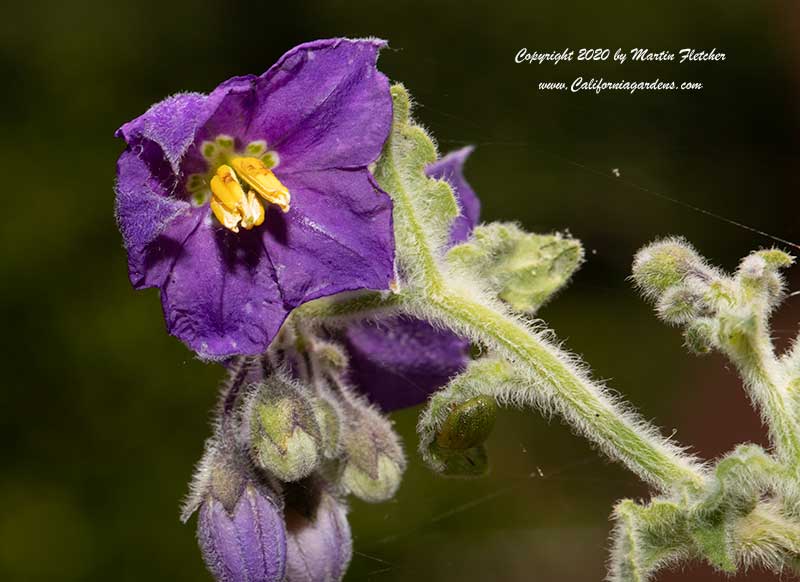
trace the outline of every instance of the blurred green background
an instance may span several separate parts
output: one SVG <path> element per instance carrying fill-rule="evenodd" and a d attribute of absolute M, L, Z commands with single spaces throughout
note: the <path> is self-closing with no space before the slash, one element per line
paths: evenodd
<path fill-rule="evenodd" d="M 198 362 L 178 341 L 166 335 L 156 291 L 134 292 L 127 281 L 125 256 L 113 217 L 114 165 L 123 145 L 113 138 L 114 129 L 165 96 L 181 90 L 207 91 L 231 75 L 262 72 L 295 43 L 327 36 L 380 36 L 391 42 L 379 65 L 390 78 L 404 81 L 419 102 L 417 116 L 436 134 L 443 152 L 470 142 L 478 146 L 466 170 L 484 203 L 483 219 L 519 220 L 529 230 L 567 229 L 585 242 L 589 260 L 568 289 L 541 313 L 568 347 L 585 357 L 597 375 L 680 441 L 710 459 L 742 440 L 764 439 L 735 376 L 718 357 L 698 359 L 684 353 L 679 333 L 659 323 L 626 282 L 633 252 L 658 235 L 683 234 L 716 263 L 732 268 L 739 257 L 771 240 L 647 193 L 654 190 L 789 240 L 800 240 L 797 216 L 799 45 L 795 2 L 692 1 L 650 2 L 343 2 L 20 2 L 0 20 L 0 76 L 3 80 L 0 152 L 7 191 L 0 221 L 0 306 L 3 327 L 0 429 L 0 579 L 11 581 L 208 580 L 194 540 L 194 526 L 181 526 L 177 508 L 204 441 L 221 369 Z M 611 507 L 621 497 L 646 495 L 646 489 L 622 469 L 605 461 L 555 419 L 549 422 L 533 412 L 503 411 L 490 444 L 492 475 L 477 481 L 445 481 L 426 470 L 416 456 L 415 409 L 395 415 L 412 461 L 397 499 L 384 505 L 351 504 L 356 553 L 347 580 L 599 580 L 603 577 Z M 717 48 L 729 56 L 720 63 L 514 65 L 514 55 L 523 46 L 532 51 L 582 47 Z M 537 91 L 539 81 L 570 80 L 579 75 L 704 82 L 704 90 L 690 93 L 576 94 Z M 782 343 L 794 336 L 800 301 L 795 298 L 776 316 L 776 335 Z M 660 580 L 722 580 L 700 567 L 663 575 Z M 741 580 L 772 579 L 755 571 Z M 800 288 L 797 268 L 790 288 Z"/>

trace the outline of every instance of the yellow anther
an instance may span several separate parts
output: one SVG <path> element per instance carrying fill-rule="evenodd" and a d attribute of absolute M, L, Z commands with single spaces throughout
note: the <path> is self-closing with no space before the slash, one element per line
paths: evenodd
<path fill-rule="evenodd" d="M 251 189 L 247 196 L 247 204 L 242 213 L 242 218 L 241 223 L 242 227 L 248 230 L 263 223 L 265 216 L 265 211 L 263 206 Z"/>
<path fill-rule="evenodd" d="M 229 209 L 235 211 L 246 202 L 246 195 L 232 169 L 226 165 L 221 165 L 217 170 L 215 175 L 211 180 L 210 185 L 213 196 L 217 198 L 220 203 L 225 205 Z"/>
<path fill-rule="evenodd" d="M 238 225 L 241 218 L 240 214 L 236 211 L 229 210 L 222 204 L 213 195 L 210 201 L 210 206 L 214 214 L 221 224 L 228 229 L 234 232 L 238 232 L 239 230 Z"/>
<path fill-rule="evenodd" d="M 240 221 L 242 227 L 248 230 L 263 223 L 265 216 L 264 208 L 252 190 L 246 195 L 233 170 L 228 165 L 222 165 L 217 170 L 210 183 L 212 194 L 210 205 L 213 212 L 222 225 L 234 232 L 238 232 Z"/>
<path fill-rule="evenodd" d="M 240 178 L 245 182 L 256 192 L 268 202 L 277 205 L 284 212 L 288 212 L 290 205 L 290 194 L 288 190 L 278 179 L 271 170 L 267 168 L 260 159 L 252 157 L 236 157 L 229 161 Z"/>

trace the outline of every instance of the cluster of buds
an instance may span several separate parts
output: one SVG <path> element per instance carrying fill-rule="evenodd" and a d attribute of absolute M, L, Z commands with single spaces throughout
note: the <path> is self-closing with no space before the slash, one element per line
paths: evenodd
<path fill-rule="evenodd" d="M 300 353 L 279 342 L 278 352 L 294 354 L 274 369 L 265 358 L 242 358 L 235 362 L 223 390 L 214 432 L 196 472 L 182 517 L 185 522 L 197 510 L 198 539 L 206 564 L 217 580 L 234 582 L 247 580 L 295 582 L 342 579 L 352 555 L 352 543 L 347 517 L 346 495 L 351 494 L 370 503 L 389 500 L 398 488 L 405 465 L 404 453 L 390 422 L 338 376 L 339 364 L 326 353 L 332 349 L 338 357 L 343 357 L 333 344 L 320 341 L 318 350 Z M 307 362 L 299 358 L 314 355 L 313 382 L 308 376 Z"/>
<path fill-rule="evenodd" d="M 615 510 L 616 523 L 610 581 L 646 580 L 663 566 L 687 556 L 703 556 L 714 569 L 729 573 L 757 564 L 775 571 L 797 571 L 800 458 L 800 410 L 797 405 L 799 343 L 782 355 L 775 352 L 768 318 L 784 297 L 784 282 L 780 270 L 793 264 L 793 256 L 776 249 L 759 250 L 744 257 L 732 275 L 710 265 L 683 239 L 670 238 L 648 245 L 638 253 L 633 266 L 633 278 L 645 297 L 654 302 L 658 316 L 667 323 L 684 327 L 685 345 L 699 355 L 718 349 L 736 365 L 749 396 L 769 432 L 771 448 L 767 450 L 753 444 L 742 444 L 716 461 L 704 475 L 703 485 L 690 487 L 678 495 L 660 495 L 643 505 L 626 499 Z M 774 532 L 789 532 L 785 537 Z"/>
<path fill-rule="evenodd" d="M 782 299 L 784 285 L 780 270 L 791 265 L 794 259 L 785 252 L 775 249 L 757 251 L 744 258 L 735 274 L 729 275 L 711 266 L 685 241 L 673 238 L 657 242 L 644 248 L 638 253 L 633 266 L 633 277 L 643 294 L 655 303 L 657 315 L 667 323 L 684 326 L 685 343 L 690 350 L 702 354 L 717 348 L 736 357 L 744 347 L 747 339 L 766 333 L 769 315 Z"/>

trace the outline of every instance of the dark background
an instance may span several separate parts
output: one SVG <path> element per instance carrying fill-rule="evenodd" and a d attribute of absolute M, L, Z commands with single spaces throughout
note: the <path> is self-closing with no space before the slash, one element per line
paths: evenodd
<path fill-rule="evenodd" d="M 391 41 L 379 64 L 388 77 L 405 83 L 419 103 L 417 115 L 437 136 L 443 152 L 469 142 L 478 145 L 466 171 L 484 203 L 483 219 L 519 220 L 527 229 L 543 232 L 567 228 L 587 245 L 588 261 L 567 291 L 540 313 L 560 337 L 652 421 L 708 459 L 742 441 L 764 439 L 756 415 L 749 409 L 737 379 L 720 357 L 694 358 L 683 351 L 679 332 L 660 324 L 626 281 L 635 250 L 659 235 L 683 234 L 714 262 L 732 269 L 740 256 L 773 241 L 646 192 L 656 191 L 792 241 L 800 239 L 798 215 L 798 19 L 792 2 L 722 0 L 655 2 L 342 2 L 20 2 L 0 20 L 0 125 L 4 193 L 0 224 L 0 302 L 4 381 L 0 396 L 0 579 L 12 581 L 207 580 L 194 539 L 194 527 L 179 524 L 177 507 L 205 439 L 220 368 L 200 363 L 178 341 L 166 335 L 156 291 L 134 292 L 127 281 L 125 256 L 113 217 L 114 164 L 123 145 L 111 135 L 117 127 L 165 96 L 181 90 L 207 91 L 231 75 L 262 72 L 292 45 L 328 36 L 379 36 Z M 646 495 L 646 489 L 626 471 L 605 461 L 555 419 L 549 423 L 535 412 L 504 411 L 490 442 L 492 476 L 476 481 L 445 481 L 426 470 L 416 456 L 415 409 L 395 415 L 412 461 L 396 500 L 376 507 L 353 501 L 351 517 L 356 551 L 347 580 L 600 580 L 604 573 L 610 511 L 616 499 Z M 729 56 L 720 63 L 514 65 L 513 57 L 522 46 L 535 51 L 587 47 L 673 49 L 715 47 Z M 700 92 L 575 94 L 537 91 L 538 82 L 579 76 L 704 82 Z M 800 298 L 794 298 L 778 313 L 774 331 L 782 346 L 795 334 Z M 658 580 L 722 580 L 702 567 Z M 800 288 L 800 269 L 793 270 L 790 288 Z M 773 579 L 756 571 L 741 580 Z"/>

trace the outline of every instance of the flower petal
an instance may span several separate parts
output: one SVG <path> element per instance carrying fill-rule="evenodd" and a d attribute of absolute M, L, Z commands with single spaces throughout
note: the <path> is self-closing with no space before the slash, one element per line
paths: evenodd
<path fill-rule="evenodd" d="M 428 167 L 425 172 L 432 177 L 445 180 L 451 184 L 455 196 L 461 209 L 461 213 L 455 220 L 451 229 L 450 245 L 456 244 L 466 240 L 475 226 L 477 225 L 480 212 L 480 202 L 474 191 L 464 177 L 463 172 L 463 165 L 474 149 L 471 145 L 449 153 Z"/>
<path fill-rule="evenodd" d="M 329 168 L 353 168 L 366 166 L 377 159 L 390 130 L 392 106 L 388 80 L 375 66 L 379 50 L 387 44 L 377 39 L 352 40 L 346 39 L 329 39 L 303 44 L 291 50 L 254 83 L 257 99 L 254 105 L 255 112 L 247 133 L 249 140 L 266 139 L 269 147 L 279 153 L 283 173 Z"/>
<path fill-rule="evenodd" d="M 275 269 L 264 249 L 262 235 L 257 230 L 234 233 L 213 225 L 207 208 L 203 208 L 201 218 L 183 241 L 165 236 L 158 240 L 160 261 L 172 265 L 162 285 L 162 301 L 169 331 L 181 339 L 202 357 L 212 359 L 238 354 L 251 355 L 262 353 L 276 333 L 292 306 L 286 304 L 276 280 Z"/>
<path fill-rule="evenodd" d="M 235 511 L 233 522 L 243 545 L 250 546 L 242 553 L 246 569 L 252 575 L 246 580 L 282 580 L 285 570 L 286 546 L 286 534 L 282 516 L 271 501 L 251 487 L 247 487 L 244 492 Z"/>
<path fill-rule="evenodd" d="M 448 331 L 434 328 L 426 322 L 408 317 L 400 316 L 385 320 L 352 325 L 344 332 L 344 339 L 350 355 L 350 381 L 373 402 L 386 411 L 395 410 L 424 402 L 430 394 L 447 383 L 450 378 L 464 370 L 467 362 L 469 342 Z"/>
<path fill-rule="evenodd" d="M 180 162 L 187 149 L 193 144 L 196 132 L 206 121 L 216 105 L 208 96 L 198 93 L 179 93 L 155 104 L 144 114 L 120 127 L 115 135 L 124 139 L 131 146 L 143 140 L 151 141 L 160 147 L 175 173 L 177 173 Z"/>
<path fill-rule="evenodd" d="M 286 215 L 273 209 L 267 213 L 264 245 L 273 262 L 286 303 L 293 307 L 309 300 L 349 290 L 364 289 L 387 289 L 394 275 L 394 242 L 392 229 L 391 202 L 388 196 L 378 188 L 368 171 L 364 170 L 327 170 L 289 175 L 276 174 L 292 194 L 292 207 Z"/>
<path fill-rule="evenodd" d="M 140 259 L 146 246 L 158 237 L 174 219 L 189 212 L 190 206 L 188 202 L 170 196 L 170 190 L 174 185 L 174 178 L 162 151 L 156 143 L 149 140 L 143 140 L 139 143 L 128 147 L 121 155 L 117 163 L 116 206 L 116 217 L 126 248 L 131 256 L 131 278 L 135 285 L 144 277 Z"/>

